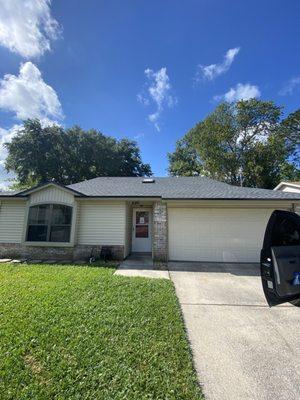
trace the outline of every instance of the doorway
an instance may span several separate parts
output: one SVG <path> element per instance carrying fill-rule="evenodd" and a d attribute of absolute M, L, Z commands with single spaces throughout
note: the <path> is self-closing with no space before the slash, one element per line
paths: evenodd
<path fill-rule="evenodd" d="M 132 246 L 132 252 L 151 252 L 152 248 L 152 208 L 133 208 L 133 223 Z"/>

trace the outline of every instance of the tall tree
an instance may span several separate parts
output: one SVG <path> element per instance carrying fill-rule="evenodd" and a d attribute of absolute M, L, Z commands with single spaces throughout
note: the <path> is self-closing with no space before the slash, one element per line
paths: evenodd
<path fill-rule="evenodd" d="M 169 159 L 169 171 L 171 175 L 192 175 L 199 174 L 208 176 L 231 184 L 265 188 L 273 188 L 282 179 L 295 179 L 300 177 L 299 161 L 300 125 L 300 110 L 282 120 L 282 109 L 272 102 L 252 99 L 233 103 L 223 103 L 218 106 L 215 111 L 189 131 L 181 140 L 177 142 L 175 152 L 168 155 Z"/>
<path fill-rule="evenodd" d="M 170 171 L 172 175 L 181 176 L 195 176 L 201 174 L 202 170 L 203 170 L 201 162 L 199 155 L 196 150 L 192 145 L 187 137 L 184 138 L 176 142 L 176 151 L 173 153 L 169 153 L 168 155 L 170 166 Z"/>
<path fill-rule="evenodd" d="M 283 120 L 281 125 L 281 129 L 283 137 L 284 137 L 285 143 L 291 155 L 290 156 L 294 164 L 300 168 L 300 108 L 298 110 L 288 115 L 288 117 Z"/>
<path fill-rule="evenodd" d="M 111 136 L 106 136 L 95 130 L 84 131 L 78 126 L 65 130 L 64 128 L 54 125 L 43 128 L 39 120 L 27 120 L 11 142 L 5 144 L 8 154 L 5 165 L 6 169 L 15 173 L 17 177 L 16 187 L 32 186 L 33 184 L 45 181 L 54 180 L 64 184 L 68 184 L 100 176 L 148 176 L 152 174 L 150 165 L 142 163 L 140 152 L 136 142 L 128 139 L 117 140 Z"/>

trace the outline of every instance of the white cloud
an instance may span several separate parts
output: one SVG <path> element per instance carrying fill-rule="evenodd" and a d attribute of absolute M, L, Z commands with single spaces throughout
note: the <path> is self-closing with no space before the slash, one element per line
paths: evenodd
<path fill-rule="evenodd" d="M 7 129 L 0 128 L 0 166 L 3 166 L 6 158 L 7 156 L 7 151 L 5 147 L 4 148 L 4 143 L 9 142 L 11 142 L 12 139 L 18 131 L 22 126 L 17 124 L 15 125 L 9 129 L 5 130 Z"/>
<path fill-rule="evenodd" d="M 228 71 L 235 58 L 239 52 L 240 51 L 240 47 L 236 47 L 228 50 L 225 55 L 224 58 L 223 62 L 222 62 L 218 64 L 214 64 L 203 66 L 205 65 L 199 65 L 198 67 L 199 69 L 196 74 L 196 81 L 202 80 L 200 79 L 203 78 L 207 80 L 212 80 L 219 76 L 220 75 Z"/>
<path fill-rule="evenodd" d="M 137 140 L 142 138 L 146 136 L 145 135 L 144 133 L 139 133 L 133 137 L 135 138 L 133 139 Z"/>
<path fill-rule="evenodd" d="M 51 49 L 51 41 L 57 38 L 60 34 L 60 28 L 58 22 L 52 17 L 50 8 L 51 0 L 0 0 L 0 44 L 11 51 L 20 55 L 25 58 L 38 57 Z"/>
<path fill-rule="evenodd" d="M 167 73 L 167 69 L 164 67 L 159 70 L 155 72 L 151 69 L 148 68 L 144 71 L 147 79 L 146 86 L 146 95 L 138 94 L 137 97 L 138 101 L 147 106 L 151 103 L 155 104 L 157 110 L 153 113 L 148 115 L 149 122 L 152 122 L 157 130 L 160 131 L 160 127 L 158 122 L 163 111 L 165 107 L 171 108 L 177 103 L 177 99 L 171 94 L 172 89 L 169 77 Z"/>
<path fill-rule="evenodd" d="M 61 104 L 56 93 L 53 88 L 45 83 L 39 70 L 32 62 L 27 62 L 21 65 L 20 72 L 18 76 L 7 74 L 0 82 L 0 109 L 6 111 L 12 112 L 17 120 L 24 120 L 30 118 L 39 118 L 43 126 L 48 126 L 54 124 L 58 124 L 57 120 L 63 119 L 63 114 Z M 10 142 L 16 133 L 22 126 L 21 124 L 15 124 L 9 129 L 4 129 L 0 127 L 0 179 L 3 185 L 9 185 L 8 178 L 13 177 L 13 174 L 7 174 L 3 167 L 7 155 L 7 151 L 3 145 L 6 142 Z"/>
<path fill-rule="evenodd" d="M 237 138 L 237 144 L 243 146 L 247 143 L 249 135 L 253 136 L 252 137 L 253 142 L 266 144 L 271 130 L 272 132 L 272 126 L 271 124 L 267 122 L 262 122 L 264 123 L 259 124 L 254 127 L 250 127 L 240 133 Z"/>
<path fill-rule="evenodd" d="M 0 128 L 0 191 L 4 191 L 8 190 L 9 186 L 11 185 L 11 181 L 10 180 L 16 176 L 12 172 L 8 173 L 5 169 L 4 166 L 5 160 L 7 156 L 7 151 L 5 147 L 4 148 L 4 143 L 9 142 L 10 142 L 22 125 L 17 124 L 10 128 L 11 129 L 6 129 Z"/>
<path fill-rule="evenodd" d="M 9 186 L 8 188 L 9 182 L 5 181 L 4 181 L 0 183 L 0 192 L 4 191 L 5 192 L 9 191 Z"/>
<path fill-rule="evenodd" d="M 32 62 L 26 62 L 20 66 L 20 72 L 18 76 L 7 74 L 0 82 L 0 109 L 14 113 L 17 119 L 23 120 L 29 118 L 38 118 L 47 123 L 51 120 L 63 118 L 63 114 L 61 104 L 55 91 L 52 87 L 46 84 L 43 79 L 40 71 Z"/>
<path fill-rule="evenodd" d="M 294 91 L 295 90 L 300 88 L 300 76 L 299 76 L 289 80 L 285 85 L 279 92 L 280 95 L 292 95 Z"/>
<path fill-rule="evenodd" d="M 230 102 L 233 102 L 241 100 L 248 100 L 252 98 L 256 98 L 261 96 L 261 93 L 259 89 L 256 85 L 238 83 L 234 88 L 230 88 L 230 90 L 224 94 L 220 95 L 214 96 L 214 100 L 218 101 L 223 100 Z"/>
<path fill-rule="evenodd" d="M 148 106 L 150 103 L 149 99 L 145 97 L 141 94 L 138 94 L 137 97 L 137 101 L 144 105 L 144 106 Z"/>

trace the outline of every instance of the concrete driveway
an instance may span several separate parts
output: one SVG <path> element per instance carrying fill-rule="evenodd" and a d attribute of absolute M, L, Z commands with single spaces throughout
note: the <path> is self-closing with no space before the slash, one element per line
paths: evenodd
<path fill-rule="evenodd" d="M 251 400 L 300 400 L 300 308 L 289 305 L 281 306 L 270 309 L 267 305 L 262 292 L 258 266 L 257 264 L 177 263 L 169 263 L 170 275 L 174 283 L 181 306 L 194 358 L 195 365 L 199 379 L 208 400 Z"/>

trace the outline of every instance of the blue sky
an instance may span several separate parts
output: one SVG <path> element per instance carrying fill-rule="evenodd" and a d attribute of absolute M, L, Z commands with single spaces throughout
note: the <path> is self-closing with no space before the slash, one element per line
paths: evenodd
<path fill-rule="evenodd" d="M 5 139 L 14 136 L 12 127 L 21 123 L 22 118 L 36 116 L 48 122 L 55 121 L 67 127 L 77 124 L 86 129 L 95 128 L 106 134 L 120 138 L 125 136 L 137 140 L 141 149 L 144 162 L 149 162 L 155 175 L 164 176 L 167 172 L 167 153 L 174 150 L 175 142 L 197 122 L 211 112 L 222 99 L 233 100 L 254 96 L 274 101 L 285 106 L 286 114 L 299 108 L 300 82 L 299 20 L 300 2 L 295 0 L 227 1 L 223 0 L 171 1 L 126 1 L 39 0 L 11 0 L 0 5 L 0 42 L 0 133 Z M 3 149 L 0 157 L 6 157 Z"/>

